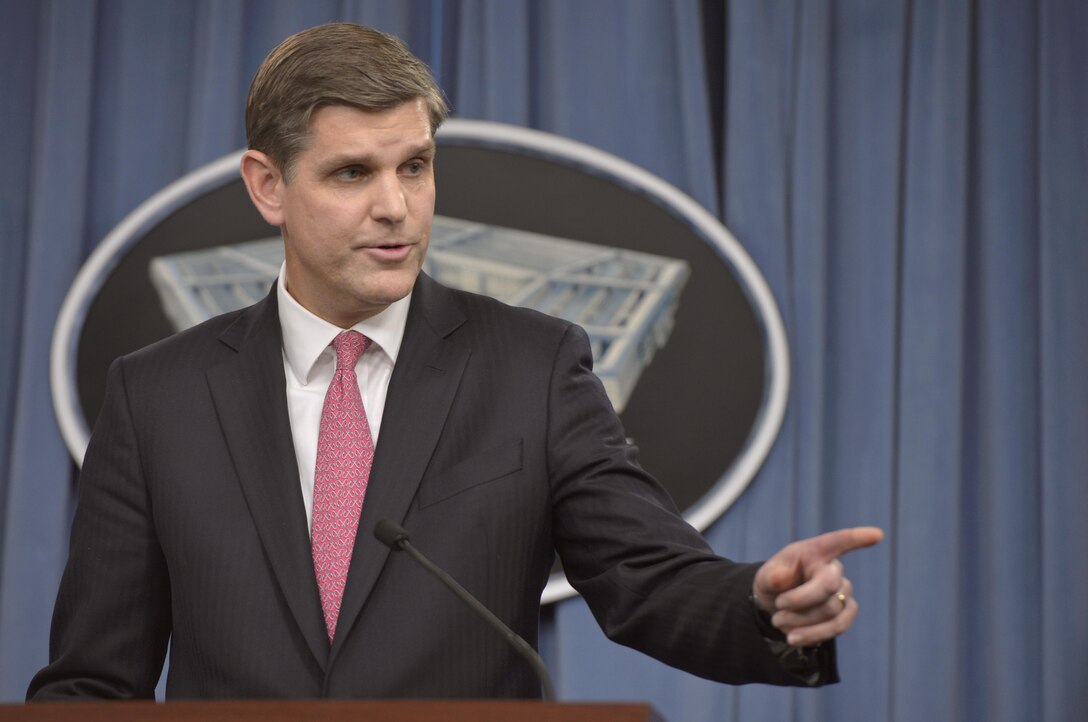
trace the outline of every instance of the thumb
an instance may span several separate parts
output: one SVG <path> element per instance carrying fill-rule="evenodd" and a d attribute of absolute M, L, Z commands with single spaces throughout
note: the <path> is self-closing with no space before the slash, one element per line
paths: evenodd
<path fill-rule="evenodd" d="M 803 581 L 801 570 L 795 560 L 784 559 L 782 552 L 764 564 L 757 573 L 755 582 L 758 593 L 773 596 L 789 590 L 793 588 Z"/>

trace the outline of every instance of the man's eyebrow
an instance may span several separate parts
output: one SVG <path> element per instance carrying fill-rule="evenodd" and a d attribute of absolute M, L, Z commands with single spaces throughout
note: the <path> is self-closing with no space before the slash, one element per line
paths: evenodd
<path fill-rule="evenodd" d="M 375 161 L 375 155 L 370 153 L 358 154 L 348 152 L 331 156 L 320 164 L 323 168 L 332 169 L 352 165 L 360 165 L 366 167 L 372 166 Z M 436 151 L 436 143 L 432 141 L 411 149 L 404 154 L 405 160 L 418 156 L 432 154 Z"/>

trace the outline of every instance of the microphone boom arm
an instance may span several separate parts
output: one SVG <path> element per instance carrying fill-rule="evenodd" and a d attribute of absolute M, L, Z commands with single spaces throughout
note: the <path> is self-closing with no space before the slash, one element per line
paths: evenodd
<path fill-rule="evenodd" d="M 555 701 L 554 690 L 550 676 L 539 654 L 519 635 L 510 628 L 443 569 L 434 564 L 411 544 L 406 530 L 388 519 L 383 519 L 375 526 L 375 537 L 394 551 L 404 551 L 439 580 L 466 604 L 475 611 L 506 639 L 519 654 L 529 662 L 541 683 L 544 701 Z"/>

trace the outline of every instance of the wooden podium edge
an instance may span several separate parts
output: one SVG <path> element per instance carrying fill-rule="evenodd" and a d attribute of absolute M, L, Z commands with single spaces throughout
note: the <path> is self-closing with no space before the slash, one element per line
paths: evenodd
<path fill-rule="evenodd" d="M 206 722 L 277 722 L 281 721 L 324 722 L 351 720 L 358 722 L 425 722 L 431 720 L 446 722 L 653 722 L 664 722 L 650 705 L 643 703 L 548 703 L 538 701 L 481 700 L 383 701 L 285 700 L 232 701 L 182 701 L 159 703 L 148 701 L 64 702 L 33 703 L 22 705 L 0 705 L 0 722 L 48 722 L 74 720 L 82 722 L 177 722 L 191 720 Z"/>

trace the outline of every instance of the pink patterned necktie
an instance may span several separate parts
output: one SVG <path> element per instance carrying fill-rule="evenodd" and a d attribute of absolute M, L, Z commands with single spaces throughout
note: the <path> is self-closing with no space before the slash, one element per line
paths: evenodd
<path fill-rule="evenodd" d="M 337 336 L 332 343 L 337 355 L 335 372 L 325 398 L 320 424 L 315 472 L 311 540 L 315 571 L 330 644 L 334 638 L 345 584 L 374 453 L 374 446 L 359 390 L 355 369 L 356 361 L 371 343 L 370 339 L 355 331 L 346 331 Z"/>

